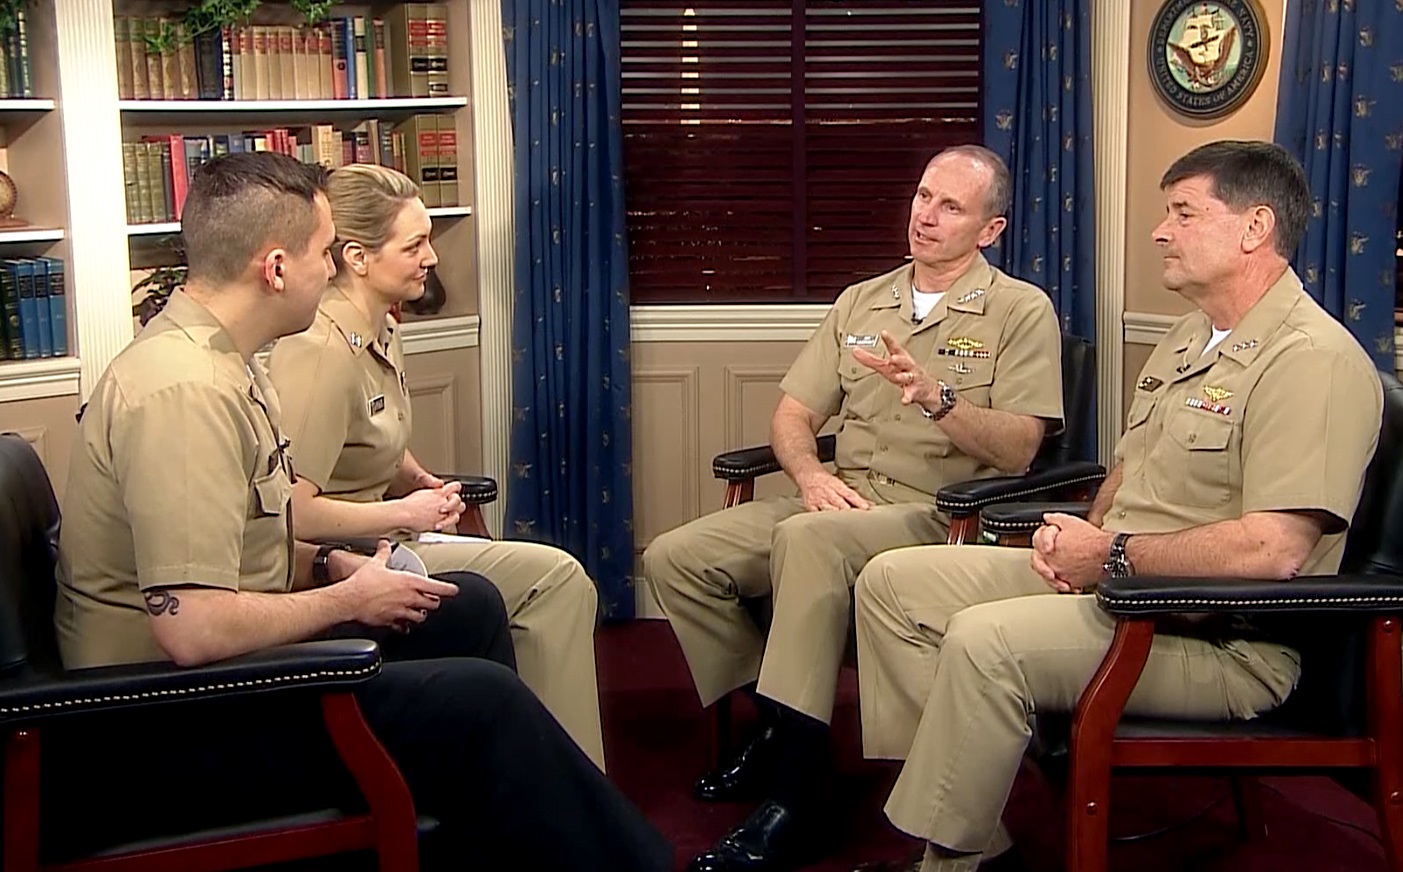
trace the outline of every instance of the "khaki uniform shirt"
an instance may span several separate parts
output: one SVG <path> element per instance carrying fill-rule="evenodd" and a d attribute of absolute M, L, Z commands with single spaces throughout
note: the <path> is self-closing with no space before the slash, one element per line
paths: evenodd
<path fill-rule="evenodd" d="M 879 333 L 887 329 L 931 375 L 953 386 L 962 398 L 980 407 L 1047 419 L 1057 428 L 1062 420 L 1061 341 L 1058 321 L 1049 298 L 1040 288 L 1005 275 L 980 256 L 917 326 L 912 323 L 912 264 L 845 289 L 780 384 L 784 392 L 814 412 L 840 418 L 835 463 L 841 475 L 870 471 L 932 497 L 944 484 L 997 474 L 997 470 L 958 450 L 937 423 L 925 417 L 918 406 L 900 404 L 901 389 L 853 358 L 853 349 L 860 347 L 885 358 L 887 352 Z"/>
<path fill-rule="evenodd" d="M 1377 445 L 1382 415 L 1382 386 L 1372 362 L 1351 334 L 1304 292 L 1296 274 L 1289 269 L 1220 343 L 1205 355 L 1201 354 L 1212 334 L 1210 319 L 1201 311 L 1186 316 L 1172 326 L 1141 371 L 1128 416 L 1127 428 L 1115 451 L 1124 478 L 1104 519 L 1105 529 L 1120 532 L 1170 532 L 1263 511 L 1319 510 L 1340 522 L 1321 539 L 1301 569 L 1302 575 L 1336 572 L 1344 549 L 1344 532 L 1360 497 L 1364 473 Z"/>
<path fill-rule="evenodd" d="M 292 587 L 291 474 L 280 433 L 278 401 L 257 359 L 246 365 L 219 322 L 200 304 L 179 291 L 111 365 L 96 385 L 79 428 L 79 443 L 72 458 L 60 542 L 55 622 L 63 661 L 67 668 L 167 659 L 152 634 L 142 592 L 165 586 L 192 585 L 261 592 L 288 592 Z"/>
<path fill-rule="evenodd" d="M 279 339 L 273 350 L 269 366 L 270 376 L 289 413 L 285 422 L 297 475 L 316 484 L 324 495 L 359 502 L 380 501 L 401 465 L 410 436 L 412 420 L 399 327 L 389 315 L 382 324 L 371 325 L 357 307 L 333 286 L 326 291 L 313 325 L 303 333 Z"/>

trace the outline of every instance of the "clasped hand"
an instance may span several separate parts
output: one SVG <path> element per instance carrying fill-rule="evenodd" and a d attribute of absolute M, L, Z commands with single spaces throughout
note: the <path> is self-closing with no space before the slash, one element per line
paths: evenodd
<path fill-rule="evenodd" d="M 1069 593 L 1095 586 L 1104 575 L 1103 567 L 1113 535 L 1077 516 L 1059 513 L 1046 513 L 1044 517 L 1044 525 L 1033 534 L 1030 561 L 1033 569 L 1057 592 Z"/>

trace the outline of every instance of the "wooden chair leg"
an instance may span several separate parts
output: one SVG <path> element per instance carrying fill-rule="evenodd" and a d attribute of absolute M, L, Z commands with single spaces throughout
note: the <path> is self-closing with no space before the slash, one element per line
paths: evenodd
<path fill-rule="evenodd" d="M 952 516 L 947 538 L 947 544 L 956 545 L 976 541 L 979 527 L 979 517 L 977 512 L 971 515 L 957 516 Z"/>
<path fill-rule="evenodd" d="M 491 538 L 484 519 L 480 506 L 475 504 L 466 505 L 459 519 L 457 530 L 459 535 Z"/>
<path fill-rule="evenodd" d="M 1374 801 L 1379 820 L 1382 839 L 1390 870 L 1403 870 L 1403 663 L 1399 660 L 1403 652 L 1399 619 L 1391 616 L 1374 619 L 1369 634 L 1368 652 L 1370 673 L 1367 680 L 1370 734 L 1376 745 L 1376 761 L 1373 773 Z"/>
<path fill-rule="evenodd" d="M 335 692 L 322 695 L 323 718 L 332 741 L 367 802 L 375 827 L 379 872 L 412 872 L 419 869 L 417 820 L 412 796 L 397 766 L 371 730 L 364 718 L 353 694 L 349 692 Z"/>
<path fill-rule="evenodd" d="M 1250 776 L 1231 776 L 1230 780 L 1240 839 L 1245 842 L 1256 840 L 1265 840 L 1268 836 L 1268 828 L 1265 815 L 1261 804 L 1261 788 L 1256 779 Z"/>
<path fill-rule="evenodd" d="M 3 786 L 3 872 L 39 872 L 39 859 L 40 737 L 37 729 L 20 729 L 8 734 L 5 741 Z"/>
<path fill-rule="evenodd" d="M 723 508 L 730 508 L 752 500 L 754 493 L 754 478 L 740 481 L 728 481 L 723 500 Z"/>
<path fill-rule="evenodd" d="M 1108 865 L 1109 809 L 1111 769 L 1115 730 L 1125 704 L 1141 674 L 1154 638 L 1153 621 L 1120 619 L 1112 643 L 1100 666 L 1078 702 L 1074 716 L 1069 745 L 1069 773 L 1067 791 L 1067 872 L 1106 872 Z"/>

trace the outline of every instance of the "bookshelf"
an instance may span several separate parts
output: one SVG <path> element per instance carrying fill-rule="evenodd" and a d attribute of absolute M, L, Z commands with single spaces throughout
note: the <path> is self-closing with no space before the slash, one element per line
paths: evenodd
<path fill-rule="evenodd" d="M 0 245 L 13 245 L 25 243 L 44 242 L 55 242 L 65 238 L 65 232 L 63 228 L 57 228 L 22 227 L 20 228 L 0 229 Z"/>

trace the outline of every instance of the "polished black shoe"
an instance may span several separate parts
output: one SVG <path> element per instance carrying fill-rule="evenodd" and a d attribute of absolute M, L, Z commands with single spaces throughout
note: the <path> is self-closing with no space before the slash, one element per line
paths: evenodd
<path fill-rule="evenodd" d="M 768 724 L 744 747 L 730 763 L 703 776 L 694 784 L 694 794 L 697 799 L 710 802 L 757 800 L 765 796 L 773 780 L 778 751 L 777 727 Z"/>
<path fill-rule="evenodd" d="M 772 800 L 766 800 L 740 825 L 723 837 L 715 848 L 694 858 L 688 867 L 688 872 L 789 872 L 815 860 L 822 852 L 817 840 L 818 828 L 804 823 L 789 809 Z"/>

